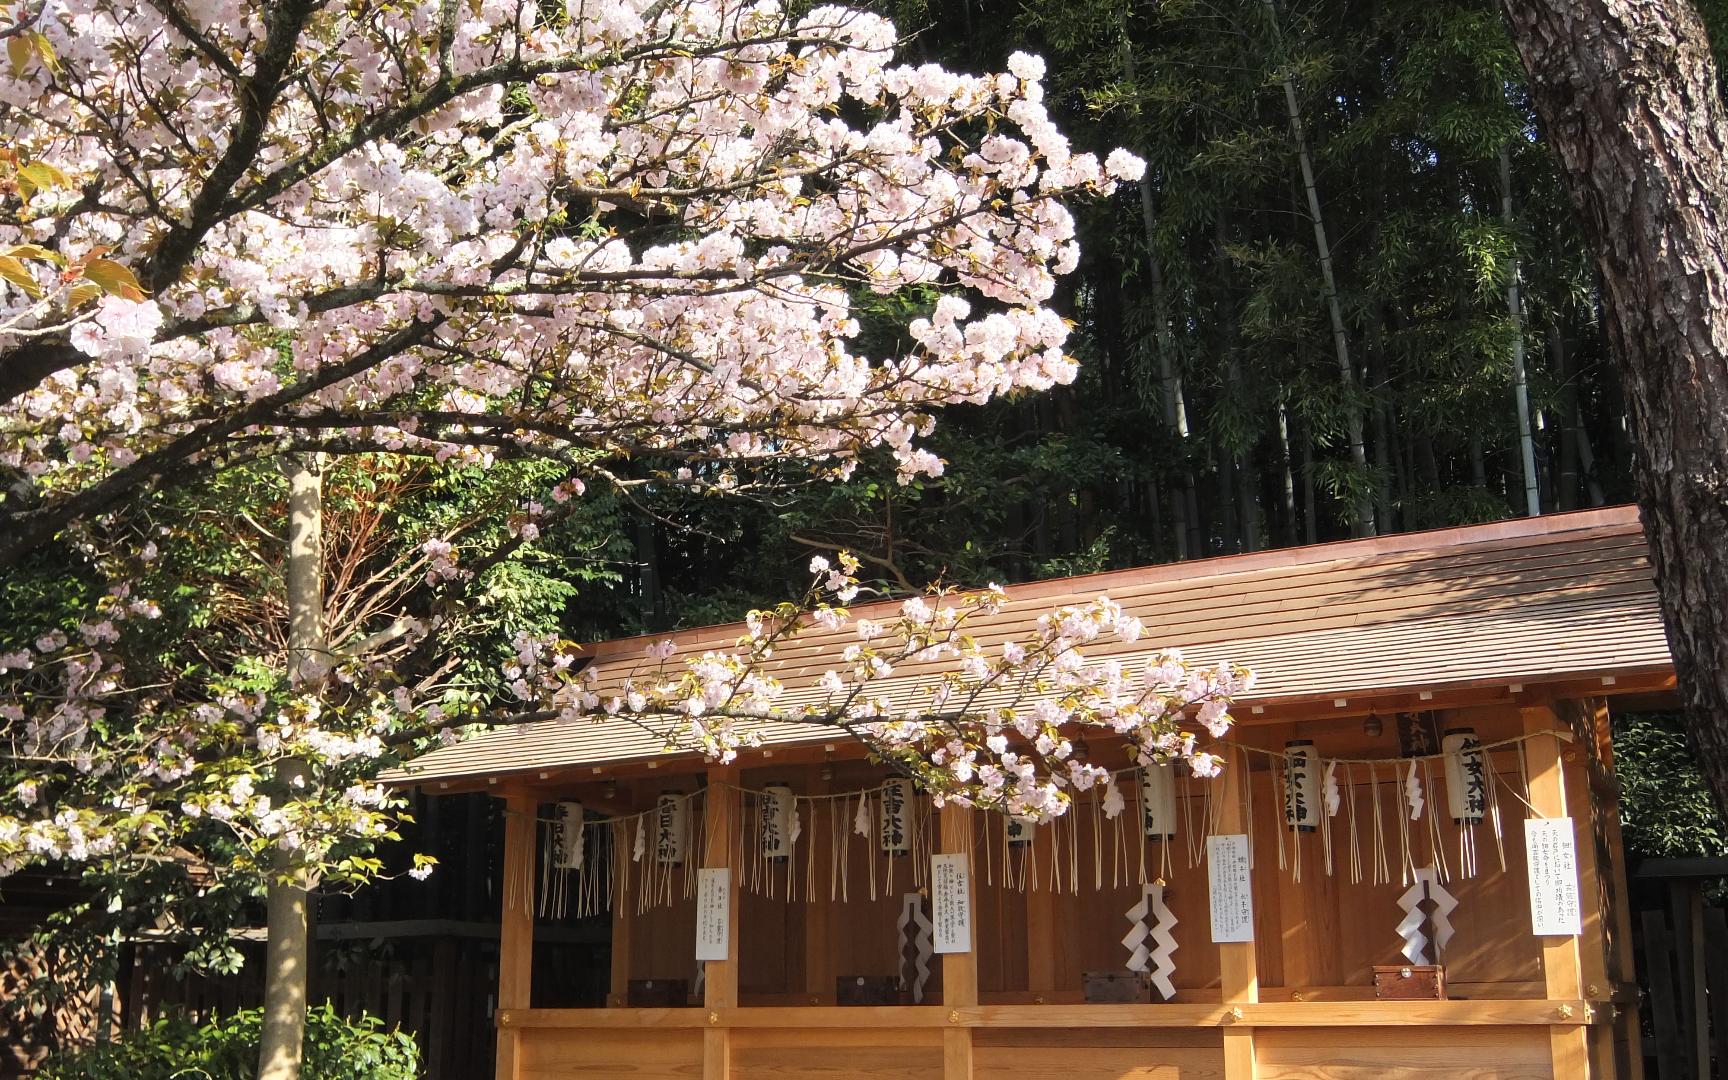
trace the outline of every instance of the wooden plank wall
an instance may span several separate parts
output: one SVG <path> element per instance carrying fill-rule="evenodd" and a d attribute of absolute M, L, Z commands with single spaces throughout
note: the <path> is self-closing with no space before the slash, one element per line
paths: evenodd
<path fill-rule="evenodd" d="M 1545 734 L 1567 724 L 1551 707 L 1461 709 L 1439 717 L 1438 727 L 1471 726 L 1486 743 L 1525 733 L 1538 737 L 1494 755 L 1503 828 L 1498 846 L 1487 823 L 1476 831 L 1477 874 L 1461 874 L 1458 831 L 1445 812 L 1443 769 L 1422 774 L 1459 905 L 1446 961 L 1453 997 L 1548 999 L 1558 1002 L 1552 1022 L 1513 1027 L 1393 1028 L 1353 1019 L 1348 1000 L 1373 998 L 1371 967 L 1400 961 L 1397 898 L 1403 891 L 1399 821 L 1407 821 L 1402 773 L 1387 765 L 1346 785 L 1345 798 L 1356 801 L 1359 857 L 1372 860 L 1373 803 L 1378 798 L 1391 883 L 1350 882 L 1347 812 L 1333 820 L 1333 874 L 1317 833 L 1297 839 L 1282 828 L 1274 759 L 1241 754 L 1213 791 L 1219 831 L 1250 831 L 1255 849 L 1256 942 L 1218 947 L 1210 942 L 1204 865 L 1188 866 L 1188 838 L 1177 838 L 1168 866 L 1149 848 L 1149 877 L 1163 873 L 1176 917 L 1178 1001 L 1221 1002 L 1227 1009 L 1217 1030 L 978 1027 L 951 1011 L 948 1027 L 862 1028 L 735 1026 L 720 1015 L 733 1006 L 830 1004 L 835 976 L 896 973 L 895 928 L 900 894 L 911 887 L 909 858 L 895 861 L 895 886 L 886 883 L 887 860 L 850 844 L 848 901 L 829 900 L 827 851 L 833 821 L 811 815 L 794 866 L 801 895 L 793 901 L 738 890 L 733 963 L 710 965 L 705 1001 L 710 1026 L 658 1041 L 641 1075 L 690 1075 L 698 1062 L 705 1080 L 803 1080 L 844 1075 L 884 1080 L 968 1080 L 977 1075 L 1050 1075 L 1054 1066 L 1085 1080 L 1220 1077 L 1230 1080 L 1316 1080 L 1374 1075 L 1409 1080 L 1510 1080 L 1607 1078 L 1615 1073 L 1613 1030 L 1574 1013 L 1610 993 L 1607 945 L 1615 927 L 1609 886 L 1597 890 L 1600 822 L 1587 809 L 1591 763 L 1576 745 Z M 1138 848 L 1131 849 L 1128 883 L 1093 889 L 1092 850 L 1110 846 L 1085 813 L 1062 841 L 1082 851 L 1079 893 L 1047 890 L 1052 836 L 1042 828 L 1032 850 L 1045 889 L 1005 888 L 998 839 L 970 812 L 951 807 L 938 814 L 937 849 L 971 852 L 975 889 L 975 953 L 942 957 L 942 1009 L 997 1003 L 1077 1003 L 1084 971 L 1122 969 L 1126 910 L 1139 896 Z M 1576 818 L 1586 931 L 1578 938 L 1535 939 L 1529 932 L 1522 820 L 1530 812 Z M 619 919 L 629 946 L 613 957 L 614 996 L 630 978 L 693 978 L 693 902 L 679 901 Z M 1398 746 L 1394 717 L 1375 736 L 1356 718 L 1241 728 L 1237 739 L 1277 751 L 1291 738 L 1313 739 L 1322 755 L 1395 760 Z M 707 782 L 756 788 L 778 780 L 802 794 L 868 787 L 879 775 L 862 762 L 752 763 L 748 769 L 711 770 Z M 586 1075 L 560 1047 L 576 1046 L 568 1032 L 529 1028 L 509 1079 Z M 1231 1023 L 1234 1005 L 1308 1000 L 1338 1002 L 1314 1027 Z M 646 806 L 674 777 L 616 784 L 618 805 Z M 1433 858 L 1427 816 L 1411 826 L 1413 861 L 1423 867 Z M 708 799 L 708 829 L 731 829 L 737 801 Z M 813 895 L 804 861 L 812 845 L 818 857 Z M 630 1033 L 608 1031 L 601 1048 L 629 1043 Z M 877 865 L 877 897 L 868 898 L 870 861 Z M 724 862 L 710 836 L 706 859 Z"/>
<path fill-rule="evenodd" d="M 1250 757 L 1256 870 L 1257 958 L 1261 985 L 1278 994 L 1332 991 L 1346 986 L 1371 996 L 1373 965 L 1400 962 L 1397 899 L 1406 887 L 1399 879 L 1398 821 L 1405 816 L 1402 781 L 1388 765 L 1378 770 L 1378 783 L 1358 771 L 1355 785 L 1361 858 L 1371 859 L 1372 802 L 1380 801 L 1391 884 L 1349 881 L 1348 827 L 1343 813 L 1333 822 L 1334 872 L 1328 877 L 1319 835 L 1286 836 L 1286 864 L 1301 863 L 1301 882 L 1278 868 L 1279 818 L 1271 762 Z M 1040 888 L 1004 888 L 1000 823 L 975 826 L 979 989 L 987 1002 L 1079 1001 L 1085 971 L 1124 971 L 1125 912 L 1139 900 L 1140 855 L 1130 822 L 1122 884 L 1113 886 L 1115 826 L 1095 837 L 1093 815 L 1084 812 L 1061 841 L 1065 866 L 1069 844 L 1079 842 L 1081 890 L 1049 892 L 1050 830 L 1039 828 L 1033 856 Z M 896 974 L 896 928 L 901 894 L 912 889 L 910 859 L 894 859 L 891 889 L 888 858 L 875 857 L 878 897 L 870 900 L 868 859 L 855 837 L 849 845 L 847 901 L 828 900 L 827 820 L 805 821 L 798 866 L 813 835 L 818 846 L 815 897 L 802 895 L 794 902 L 742 892 L 740 932 L 747 946 L 740 960 L 740 993 L 747 1004 L 832 1004 L 835 976 Z M 1542 996 L 1541 949 L 1528 932 L 1522 840 L 1521 767 L 1516 751 L 1503 751 L 1494 758 L 1502 786 L 1503 844 L 1498 850 L 1486 824 L 1476 831 L 1478 874 L 1448 883 L 1460 903 L 1447 962 L 1453 984 L 1502 984 L 1498 996 Z M 1178 921 L 1175 983 L 1188 1000 L 1217 1000 L 1220 984 L 1218 953 L 1210 944 L 1204 863 L 1190 864 L 1188 838 L 1177 837 L 1164 863 L 1158 843 L 1145 844 L 1147 878 L 1165 877 L 1167 903 Z M 632 914 L 627 921 L 628 959 L 614 979 L 695 979 L 693 902 L 681 897 L 670 906 Z M 1397 744 L 1391 717 L 1379 740 L 1367 738 L 1356 719 L 1243 730 L 1243 736 L 1273 749 L 1291 737 L 1313 738 L 1325 754 L 1394 756 Z M 783 780 L 798 792 L 855 790 L 877 781 L 880 774 L 862 762 L 836 762 L 825 781 L 821 765 L 766 765 L 741 771 L 745 788 Z M 1515 735 L 1522 722 L 1515 708 L 1459 711 L 1442 719 L 1442 725 L 1474 725 L 1485 742 Z M 622 785 L 619 802 L 641 807 L 687 778 L 668 777 Z M 1443 814 L 1439 834 L 1456 875 L 1459 831 Z M 1206 807 L 1198 786 L 1184 804 L 1198 826 Z M 1105 851 L 1104 888 L 1094 889 L 1093 850 Z M 1429 797 L 1444 805 L 1443 781 L 1436 770 Z M 1426 824 L 1416 842 L 1420 862 L 1428 862 Z M 1047 927 L 1045 940 L 1029 942 L 1030 925 Z"/>

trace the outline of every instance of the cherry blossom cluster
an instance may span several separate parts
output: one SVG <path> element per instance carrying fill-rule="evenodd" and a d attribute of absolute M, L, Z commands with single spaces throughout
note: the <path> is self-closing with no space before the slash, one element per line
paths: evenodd
<path fill-rule="evenodd" d="M 1000 810 L 1040 822 L 1064 813 L 1074 794 L 1106 780 L 1109 774 L 1075 749 L 1081 735 L 1103 733 L 1126 740 L 1141 765 L 1182 760 L 1196 776 L 1216 776 L 1221 760 L 1203 747 L 1229 730 L 1231 700 L 1253 687 L 1253 673 L 1232 664 L 1195 665 L 1174 650 L 1160 650 L 1132 665 L 1113 657 L 1089 660 L 1084 649 L 1098 642 L 1135 643 L 1145 632 L 1141 622 L 1107 597 L 1041 614 L 1029 636 L 988 650 L 971 632 L 979 618 L 1000 611 L 1009 599 L 997 585 L 973 594 L 938 593 L 903 601 L 893 619 L 858 618 L 843 606 L 859 594 L 856 558 L 842 553 L 836 566 L 819 557 L 811 566 L 815 579 L 803 602 L 751 613 L 734 648 L 682 655 L 671 638 L 646 647 L 643 666 L 622 677 L 596 676 L 590 668 L 573 674 L 574 646 L 548 639 L 523 637 L 507 673 L 519 695 L 567 722 L 606 716 L 635 723 L 674 749 L 699 750 L 715 761 L 729 762 L 778 723 L 817 725 L 848 731 L 942 800 Z M 811 627 L 855 637 L 816 680 L 817 695 L 789 693 L 772 674 L 774 654 L 791 638 Z"/>
<path fill-rule="evenodd" d="M 38 23 L 54 62 L 31 60 L 0 83 L 0 131 L 18 161 L 51 164 L 57 176 L 0 219 L 0 245 L 31 245 L 41 283 L 93 257 L 135 271 L 140 286 L 97 295 L 0 283 L 0 368 L 26 381 L 0 383 L 0 464 L 29 475 L 54 506 L 107 479 L 104 496 L 188 458 L 259 440 L 385 448 L 484 465 L 501 452 L 654 454 L 688 462 L 678 477 L 723 488 L 739 481 L 730 469 L 772 458 L 827 459 L 843 473 L 866 446 L 890 447 L 906 477 L 942 468 L 920 444 L 935 406 L 1071 381 L 1065 323 L 1046 303 L 1079 256 L 1065 196 L 1103 193 L 1143 172 L 1131 153 L 1076 154 L 1047 115 L 1038 58 L 1017 53 L 1002 73 L 975 76 L 895 63 L 896 28 L 873 14 L 824 5 L 804 12 L 771 0 L 622 0 L 554 6 L 489 0 L 350 5 L 224 0 L 185 6 L 58 0 Z M 949 295 L 909 325 L 902 353 L 860 352 L 852 295 L 933 284 Z"/>

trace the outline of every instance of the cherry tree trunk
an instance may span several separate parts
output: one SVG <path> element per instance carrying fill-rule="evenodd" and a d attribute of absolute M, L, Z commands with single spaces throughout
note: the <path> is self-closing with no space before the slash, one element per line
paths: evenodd
<path fill-rule="evenodd" d="M 264 1001 L 258 1067 L 258 1080 L 298 1080 L 301 1072 L 309 984 L 310 932 L 308 916 L 310 875 L 297 852 L 277 847 L 272 851 L 270 879 L 266 888 L 267 941 L 264 980 Z M 289 484 L 288 517 L 287 597 L 289 616 L 287 661 L 290 684 L 300 685 L 318 680 L 326 649 L 323 626 L 321 483 L 320 463 L 313 457 L 293 456 L 283 463 Z M 309 772 L 302 761 L 287 759 L 277 765 L 276 779 L 285 799 L 307 782 Z"/>
<path fill-rule="evenodd" d="M 1703 25 L 1691 0 L 1500 0 L 1530 79 L 1533 101 L 1596 256 L 1610 343 L 1623 381 L 1635 442 L 1637 490 L 1691 735 L 1719 808 L 1728 813 L 1728 257 L 1723 248 L 1728 222 L 1728 121 Z"/>

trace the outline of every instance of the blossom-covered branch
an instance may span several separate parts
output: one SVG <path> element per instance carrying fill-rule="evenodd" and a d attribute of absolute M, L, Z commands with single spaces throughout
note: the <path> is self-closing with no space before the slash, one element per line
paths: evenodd
<path fill-rule="evenodd" d="M 19 188 L 0 216 L 0 246 L 24 251 L 0 288 L 0 463 L 31 489 L 0 502 L 0 563 L 9 562 L 70 523 L 112 509 L 132 492 L 222 464 L 234 446 L 324 444 L 483 464 L 500 454 L 680 455 L 730 473 L 775 460 L 820 460 L 844 475 L 868 447 L 887 446 L 905 478 L 942 468 L 921 444 L 933 407 L 1070 381 L 1066 323 L 1048 306 L 1055 280 L 1078 260 L 1066 196 L 1106 192 L 1143 169 L 1131 154 L 1074 154 L 1043 108 L 1042 61 L 1017 54 L 1003 73 L 974 76 L 894 63 L 895 28 L 881 17 L 833 6 L 796 14 L 771 0 L 620 0 L 604 4 L 420 3 L 339 7 L 235 0 L 194 6 L 69 0 L 51 5 L 35 26 L 54 62 L 29 63 L 0 82 L 4 137 L 19 166 L 52 181 Z M 890 352 L 863 351 L 853 294 L 929 286 L 948 294 L 906 324 Z M 98 266 L 113 289 L 61 288 L 65 268 Z"/>
<path fill-rule="evenodd" d="M 743 746 L 758 745 L 774 724 L 822 725 L 846 731 L 943 800 L 997 809 L 1040 821 L 1064 813 L 1073 795 L 1108 777 L 1107 771 L 1076 755 L 1074 739 L 1087 731 L 1104 731 L 1127 740 L 1142 765 L 1181 760 L 1198 776 L 1216 775 L 1220 760 L 1203 748 L 1198 731 L 1220 738 L 1230 725 L 1229 702 L 1253 684 L 1252 673 L 1230 664 L 1193 666 L 1175 650 L 1160 650 L 1131 668 L 1115 658 L 1087 661 L 1085 647 L 1103 640 L 1138 642 L 1145 628 L 1107 597 L 1041 614 L 1029 636 L 988 651 L 970 632 L 972 622 L 1009 602 L 998 586 L 968 595 L 945 591 L 905 601 L 891 620 L 856 619 L 846 606 L 859 592 L 857 559 L 842 552 L 837 566 L 818 556 L 811 564 L 817 578 L 802 602 L 751 613 L 735 648 L 682 656 L 672 639 L 648 646 L 645 666 L 618 678 L 577 666 L 578 652 L 570 643 L 523 634 L 505 673 L 517 698 L 567 722 L 601 715 L 632 721 L 674 749 L 699 750 L 717 761 L 731 761 Z M 818 697 L 790 702 L 772 673 L 774 656 L 789 640 L 811 625 L 836 632 L 852 626 L 856 637 L 817 679 Z"/>

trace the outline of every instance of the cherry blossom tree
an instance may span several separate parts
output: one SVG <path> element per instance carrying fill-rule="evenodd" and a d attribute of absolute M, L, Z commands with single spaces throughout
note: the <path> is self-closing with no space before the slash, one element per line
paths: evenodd
<path fill-rule="evenodd" d="M 682 462 L 673 478 L 718 487 L 747 483 L 742 466 L 779 458 L 824 459 L 843 472 L 865 446 L 891 446 L 906 476 L 941 468 L 918 444 L 932 405 L 1047 387 L 1072 378 L 1064 322 L 1046 306 L 1056 276 L 1075 265 L 1072 222 L 1060 198 L 1139 176 L 1138 159 L 1072 153 L 1043 108 L 1039 59 L 1016 55 L 1007 74 L 972 76 L 893 64 L 895 29 L 881 18 L 829 6 L 795 17 L 773 2 L 397 3 L 338 8 L 315 2 L 124 5 L 81 0 L 55 4 L 32 23 L 46 45 L 0 82 L 5 142 L 21 169 L 52 168 L 47 185 L 13 185 L 0 236 L 35 284 L 9 287 L 0 306 L 0 462 L 29 484 L 0 510 L 0 559 L 11 561 L 72 520 L 111 508 L 137 490 L 284 448 L 345 450 L 363 444 L 469 460 L 519 453 L 558 456 L 588 475 L 632 455 Z M 938 284 L 950 294 L 886 356 L 857 354 L 850 292 Z M 87 287 L 93 261 L 117 293 Z"/>
<path fill-rule="evenodd" d="M 0 704 L 21 778 L 0 820 L 0 867 L 170 850 L 215 820 L 232 843 L 228 868 L 266 881 L 272 936 L 260 1076 L 295 1076 L 304 999 L 305 891 L 322 876 L 366 877 L 376 862 L 354 852 L 390 830 L 395 806 L 367 777 L 415 739 L 550 715 L 616 714 L 722 758 L 776 719 L 823 722 L 851 732 L 940 795 L 1035 816 L 1056 815 L 1095 774 L 1073 758 L 1064 728 L 1099 725 L 1131 739 L 1143 755 L 1213 767 L 1186 726 L 1222 729 L 1243 672 L 1193 670 L 1169 655 L 1140 672 L 1083 663 L 1080 647 L 1101 634 L 1140 632 L 1109 603 L 1051 614 L 1031 640 L 988 657 L 965 635 L 968 613 L 1001 601 L 909 603 L 892 625 L 865 624 L 817 711 L 781 709 L 762 663 L 801 624 L 845 621 L 856 565 L 820 568 L 806 601 L 757 616 L 738 650 L 660 664 L 614 692 L 582 683 L 568 642 L 523 635 L 502 698 L 452 701 L 437 677 L 471 587 L 574 514 L 591 485 L 651 484 L 730 493 L 769 483 L 793 461 L 845 477 L 872 448 L 886 449 L 904 479 L 943 467 L 921 443 L 939 406 L 1046 388 L 1073 378 L 1064 322 L 1048 305 L 1056 279 L 1078 261 L 1065 198 L 1107 194 L 1143 169 L 1130 153 L 1074 154 L 1044 112 L 1039 59 L 1017 53 L 1004 73 L 976 76 L 896 63 L 893 25 L 839 6 L 796 13 L 768 0 L 488 1 L 329 5 L 312 0 L 20 0 L 2 6 L 11 70 L 0 82 L 0 470 L 0 565 L 12 565 L 59 537 L 105 582 L 89 611 L 4 656 Z M 164 695 L 130 647 L 169 598 L 117 536 L 144 496 L 273 461 L 288 472 L 286 638 L 280 651 Z M 319 462 L 354 454 L 393 456 L 452 472 L 530 458 L 553 470 L 511 494 L 506 534 L 483 543 L 457 529 L 395 554 L 416 584 L 367 609 L 365 632 L 340 647 L 327 633 Z M 855 296 L 919 289 L 940 295 L 877 351 L 862 348 Z M 939 660 L 953 667 L 913 702 L 884 682 L 898 664 Z"/>

